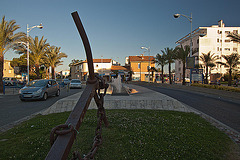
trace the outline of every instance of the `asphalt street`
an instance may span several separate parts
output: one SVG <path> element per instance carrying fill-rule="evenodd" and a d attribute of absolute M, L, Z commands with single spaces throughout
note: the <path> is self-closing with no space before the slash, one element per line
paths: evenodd
<path fill-rule="evenodd" d="M 209 94 L 190 91 L 163 87 L 143 86 L 156 91 L 165 94 L 198 110 L 214 118 L 239 132 L 240 132 L 240 103 L 237 101 L 233 101 L 229 99 Z"/>
<path fill-rule="evenodd" d="M 69 93 L 65 87 L 65 89 L 61 89 L 61 92 L 59 97 L 54 96 L 50 97 L 45 101 L 38 100 L 36 101 L 21 101 L 18 96 L 19 95 L 0 95 L 0 127 L 1 127 L 8 124 L 23 118 L 32 114 L 36 113 L 49 107 L 54 104 L 58 100 L 63 98 L 74 94 L 78 92 L 84 90 L 82 89 L 70 89 Z"/>

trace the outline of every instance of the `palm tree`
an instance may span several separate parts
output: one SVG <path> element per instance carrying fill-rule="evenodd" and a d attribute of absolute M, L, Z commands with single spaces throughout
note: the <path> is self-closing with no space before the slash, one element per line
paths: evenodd
<path fill-rule="evenodd" d="M 230 37 L 232 40 L 233 41 L 240 43 L 240 35 L 239 35 L 235 33 L 231 33 L 226 37 Z"/>
<path fill-rule="evenodd" d="M 182 62 L 183 66 L 183 80 L 182 85 L 185 85 L 185 80 L 186 64 L 186 58 L 189 56 L 190 52 L 190 48 L 187 44 L 184 48 L 181 44 L 181 47 L 176 47 L 175 52 L 176 50 L 175 54 L 176 52 L 175 57 L 176 55 L 175 59 L 180 60 Z"/>
<path fill-rule="evenodd" d="M 232 74 L 233 69 L 237 68 L 237 67 L 240 63 L 240 57 L 237 53 L 233 53 L 230 55 L 222 55 L 222 56 L 226 61 L 225 63 L 221 62 L 217 62 L 218 64 L 225 65 L 223 66 L 230 68 L 228 69 L 229 75 L 228 82 L 228 86 L 231 86 Z"/>
<path fill-rule="evenodd" d="M 3 93 L 3 71 L 4 59 L 4 55 L 8 50 L 8 49 L 12 48 L 13 44 L 19 42 L 20 39 L 26 35 L 25 33 L 21 32 L 19 32 L 14 34 L 15 31 L 21 27 L 18 25 L 16 25 L 16 21 L 14 20 L 9 21 L 9 22 L 5 20 L 5 16 L 4 15 L 0 24 L 0 93 Z"/>
<path fill-rule="evenodd" d="M 165 57 L 167 64 L 168 62 L 169 72 L 169 83 L 172 84 L 172 80 L 171 69 L 171 64 L 174 63 L 175 55 L 175 50 L 172 48 L 167 48 L 169 47 L 165 48 L 163 48 L 165 49 L 160 51 L 167 56 L 165 56 Z"/>
<path fill-rule="evenodd" d="M 164 83 L 164 76 L 163 78 L 164 67 L 167 63 L 166 60 L 166 56 L 163 52 L 163 55 L 157 54 L 155 60 L 155 62 L 159 65 L 161 65 L 162 78 L 161 76 L 162 80 L 162 83 Z"/>
<path fill-rule="evenodd" d="M 39 69 L 40 67 L 43 63 L 43 58 L 47 51 L 49 45 L 50 44 L 46 43 L 47 39 L 44 40 L 44 36 L 43 35 L 39 42 L 38 37 L 34 37 L 36 38 L 34 39 L 31 37 L 29 37 L 29 44 L 30 54 L 30 58 L 33 62 L 34 60 L 35 72 L 37 76 L 37 79 L 41 78 L 40 77 Z"/>
<path fill-rule="evenodd" d="M 209 67 L 211 68 L 215 66 L 215 61 L 218 59 L 217 56 L 214 55 L 214 52 L 212 55 L 210 50 L 207 54 L 203 53 L 202 54 L 200 57 L 200 59 L 203 63 L 203 65 L 204 65 L 206 69 L 205 76 L 205 83 L 208 84 L 208 71 Z"/>
<path fill-rule="evenodd" d="M 65 53 L 61 52 L 60 51 L 61 47 L 59 47 L 51 46 L 46 53 L 44 58 L 45 62 L 45 63 L 49 64 L 50 67 L 51 65 L 52 75 L 52 79 L 55 79 L 55 67 L 59 66 L 64 61 L 61 61 L 61 58 L 65 58 L 63 57 L 67 58 L 67 55 Z"/>

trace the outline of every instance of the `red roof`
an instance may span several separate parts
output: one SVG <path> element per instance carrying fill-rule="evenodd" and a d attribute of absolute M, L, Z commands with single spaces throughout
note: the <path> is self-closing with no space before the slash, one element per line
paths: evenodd
<path fill-rule="evenodd" d="M 111 63 L 112 61 L 112 59 L 93 59 L 93 63 Z M 82 62 L 87 62 L 87 60 L 86 60 Z"/>
<path fill-rule="evenodd" d="M 129 62 L 140 61 L 149 61 L 150 59 L 150 61 L 154 60 L 154 57 L 152 56 L 129 56 Z"/>

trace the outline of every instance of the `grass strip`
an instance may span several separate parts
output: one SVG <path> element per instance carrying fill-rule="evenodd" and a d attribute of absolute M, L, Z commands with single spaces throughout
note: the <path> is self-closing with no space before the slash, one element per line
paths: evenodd
<path fill-rule="evenodd" d="M 232 159 L 228 157 L 234 157 L 231 153 L 231 147 L 234 143 L 224 133 L 220 131 L 196 114 L 180 112 L 155 110 L 107 110 L 107 116 L 110 124 L 109 128 L 103 127 L 103 142 L 96 154 L 95 159 L 103 160 L 122 159 L 136 160 L 137 159 L 202 159 Z M 29 120 L 6 132 L 0 134 L 0 159 L 44 159 L 50 149 L 49 137 L 51 129 L 57 125 L 65 123 L 65 122 L 71 112 L 66 112 L 62 113 L 52 114 L 44 116 L 40 115 Z M 78 136 L 72 148 L 72 151 L 78 150 L 82 155 L 87 154 L 91 147 L 97 122 L 96 114 L 96 110 L 89 110 L 85 117 Z"/>

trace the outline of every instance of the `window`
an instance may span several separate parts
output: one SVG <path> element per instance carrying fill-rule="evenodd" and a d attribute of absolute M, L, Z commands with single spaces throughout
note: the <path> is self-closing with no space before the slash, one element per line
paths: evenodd
<path fill-rule="evenodd" d="M 230 48 L 225 48 L 225 51 L 230 51 Z"/>
<path fill-rule="evenodd" d="M 220 51 L 222 51 L 222 48 L 220 48 Z"/>
<path fill-rule="evenodd" d="M 223 34 L 221 33 L 223 32 L 218 30 L 218 34 Z"/>
<path fill-rule="evenodd" d="M 141 65 L 140 67 L 140 63 L 138 63 L 138 69 L 140 69 Z"/>
<path fill-rule="evenodd" d="M 96 65 L 96 69 L 98 66 L 99 65 Z"/>
<path fill-rule="evenodd" d="M 225 39 L 225 42 L 231 42 L 231 40 L 229 39 Z"/>
<path fill-rule="evenodd" d="M 217 47 L 217 51 L 219 51 L 219 47 Z"/>
<path fill-rule="evenodd" d="M 233 51 L 236 52 L 237 52 L 237 48 L 233 48 Z"/>
<path fill-rule="evenodd" d="M 197 39 L 197 44 L 199 44 L 199 39 Z"/>
<path fill-rule="evenodd" d="M 225 34 L 230 34 L 230 31 L 225 31 Z"/>
<path fill-rule="evenodd" d="M 217 42 L 219 43 L 220 42 L 218 37 Z"/>
<path fill-rule="evenodd" d="M 181 64 L 181 61 L 179 61 L 179 64 Z"/>
<path fill-rule="evenodd" d="M 238 30 L 233 30 L 234 35 L 235 34 L 238 34 Z"/>

